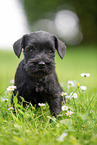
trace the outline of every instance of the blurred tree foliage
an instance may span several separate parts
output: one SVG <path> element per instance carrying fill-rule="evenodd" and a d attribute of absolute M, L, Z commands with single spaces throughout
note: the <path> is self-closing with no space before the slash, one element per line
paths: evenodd
<path fill-rule="evenodd" d="M 23 3 L 26 14 L 28 19 L 29 25 L 31 25 L 35 22 L 40 19 L 47 18 L 53 18 L 53 13 L 54 15 L 57 11 L 62 10 L 67 8 L 68 10 L 71 6 L 71 10 L 74 10 L 78 16 L 80 21 L 80 23 L 84 37 L 83 41 L 86 42 L 96 42 L 97 40 L 97 8 L 97 0 L 23 0 Z"/>

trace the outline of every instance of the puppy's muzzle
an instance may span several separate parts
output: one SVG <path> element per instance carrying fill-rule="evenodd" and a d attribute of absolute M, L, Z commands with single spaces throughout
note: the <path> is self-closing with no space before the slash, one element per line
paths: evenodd
<path fill-rule="evenodd" d="M 41 61 L 38 63 L 38 67 L 41 68 L 45 68 L 45 62 Z"/>
<path fill-rule="evenodd" d="M 55 68 L 55 65 L 53 64 L 55 64 L 53 60 L 45 59 L 47 60 L 41 60 L 37 59 L 33 58 L 35 59 L 30 59 L 25 65 L 24 67 L 26 71 L 29 75 L 39 77 L 43 76 L 47 76 L 49 74 L 53 73 Z"/>

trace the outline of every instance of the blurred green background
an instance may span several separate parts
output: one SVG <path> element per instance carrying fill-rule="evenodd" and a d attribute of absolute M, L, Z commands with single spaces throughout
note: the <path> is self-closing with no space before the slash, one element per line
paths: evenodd
<path fill-rule="evenodd" d="M 4 38 L 4 42 L 5 44 L 7 39 L 10 44 L 11 42 L 10 48 L 8 45 L 8 48 L 4 46 L 4 47 L 0 45 L 0 93 L 2 93 L 7 88 L 10 83 L 10 80 L 14 78 L 15 71 L 17 66 L 20 61 L 21 60 L 17 58 L 12 50 L 12 46 L 15 41 L 20 38 L 24 34 L 33 31 L 40 30 L 44 30 L 55 34 L 66 44 L 67 48 L 66 54 L 63 60 L 62 61 L 56 53 L 56 70 L 60 82 L 63 83 L 63 87 L 65 90 L 68 79 L 69 80 L 76 80 L 82 82 L 82 77 L 81 79 L 80 74 L 84 72 L 92 74 L 90 78 L 88 78 L 87 86 L 89 86 L 90 91 L 93 90 L 96 94 L 97 88 L 97 0 L 81 0 L 77 1 L 71 0 L 19 0 L 10 0 L 10 3 L 7 4 L 7 1 L 2 1 L 5 2 L 3 6 L 1 2 L 1 6 L 5 13 L 4 20 L 9 20 L 5 22 L 6 25 L 3 24 L 3 19 L 1 22 L 1 29 L 0 31 L 3 30 L 3 34 L 1 35 L 0 33 L 0 38 L 2 43 Z M 17 25 L 20 18 L 21 18 L 21 21 L 24 15 L 28 24 L 26 26 L 24 22 L 18 25 Z M 28 31 L 23 31 L 20 35 L 19 32 L 24 25 L 26 27 Z M 16 18 L 15 12 L 15 8 L 19 13 L 20 14 Z M 7 13 L 11 10 L 13 10 L 11 12 L 7 17 Z M 9 30 L 11 37 L 10 37 L 6 30 Z M 1 11 L 0 13 L 2 17 L 3 17 L 3 13 Z M 12 34 L 11 29 L 12 25 L 14 29 L 12 29 L 13 33 Z M 7 5 L 7 6 L 4 10 L 5 4 Z M 7 24 L 10 22 L 10 25 Z M 17 6 L 17 8 L 14 7 Z M 13 40 L 13 42 L 10 41 Z M 19 18 L 20 15 L 21 17 Z M 3 25 L 5 26 L 4 28 Z M 14 41 L 13 39 L 14 36 Z M 21 58 L 22 60 L 22 55 Z"/>
<path fill-rule="evenodd" d="M 92 42 L 97 42 L 97 36 L 96 38 L 97 32 L 97 0 L 77 0 L 79 1 L 71 0 L 38 0 L 23 0 L 22 2 L 26 13 L 29 24 L 31 29 L 34 22 L 41 20 L 39 19 L 45 19 L 54 20 L 56 16 L 56 15 L 59 11 L 66 10 L 73 12 L 78 16 L 80 27 L 82 31 L 83 35 L 83 42 L 89 43 Z M 64 13 L 63 20 L 65 15 Z M 66 22 L 67 21 L 63 22 L 66 23 Z"/>

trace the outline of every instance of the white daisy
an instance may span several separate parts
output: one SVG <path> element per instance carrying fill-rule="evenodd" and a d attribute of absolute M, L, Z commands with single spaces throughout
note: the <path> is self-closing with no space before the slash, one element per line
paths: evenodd
<path fill-rule="evenodd" d="M 68 85 L 68 87 L 74 87 L 74 82 L 69 80 L 67 83 Z"/>
<path fill-rule="evenodd" d="M 9 86 L 7 89 L 7 91 L 14 91 L 16 88 L 16 86 Z"/>
<path fill-rule="evenodd" d="M 84 78 L 89 77 L 90 77 L 90 73 L 81 73 L 81 75 L 79 76 L 86 77 Z"/>
<path fill-rule="evenodd" d="M 62 111 L 68 110 L 68 107 L 64 105 L 63 107 L 62 105 Z"/>
<path fill-rule="evenodd" d="M 41 107 L 45 106 L 45 104 L 43 103 L 39 103 L 37 104 Z"/>
<path fill-rule="evenodd" d="M 80 86 L 81 91 L 82 90 L 86 90 L 88 88 L 85 86 Z"/>
<path fill-rule="evenodd" d="M 66 115 L 69 116 L 73 114 L 74 114 L 71 110 L 67 112 Z"/>
<path fill-rule="evenodd" d="M 62 96 L 66 96 L 68 94 L 66 92 L 62 92 L 61 95 Z"/>
<path fill-rule="evenodd" d="M 8 99 L 6 98 L 1 98 L 2 103 L 3 102 L 8 101 Z"/>
<path fill-rule="evenodd" d="M 14 110 L 14 108 L 13 107 L 9 107 L 8 110 Z"/>
<path fill-rule="evenodd" d="M 70 95 L 71 98 L 77 98 L 77 96 L 78 98 L 77 93 L 75 93 L 71 92 Z"/>
<path fill-rule="evenodd" d="M 63 134 L 58 138 L 59 141 L 63 141 L 64 137 L 65 137 L 69 134 L 65 133 L 61 133 Z"/>

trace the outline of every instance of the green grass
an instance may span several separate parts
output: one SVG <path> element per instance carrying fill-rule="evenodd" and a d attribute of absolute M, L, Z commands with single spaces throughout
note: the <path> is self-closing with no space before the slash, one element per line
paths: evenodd
<path fill-rule="evenodd" d="M 17 66 L 20 60 L 15 56 L 13 52 L 9 51 L 0 51 L 0 108 L 0 145 L 46 145 L 44 144 L 51 145 L 65 145 L 63 144 L 70 145 L 97 145 L 97 46 L 93 46 L 83 45 L 85 46 L 67 47 L 66 55 L 62 61 L 57 54 L 56 59 L 56 70 L 58 78 L 62 85 L 65 91 L 69 94 L 74 91 L 78 94 L 78 98 L 74 99 L 67 100 L 66 106 L 68 106 L 70 111 L 75 112 L 70 117 L 66 116 L 66 111 L 62 111 L 57 118 L 51 117 L 48 104 L 41 108 L 37 109 L 30 104 L 25 110 L 22 105 L 18 106 L 16 96 L 14 100 L 16 105 L 16 114 L 12 111 L 7 108 L 11 107 L 10 100 L 11 92 L 7 93 L 5 91 L 8 86 L 11 85 L 10 80 L 14 78 L 14 74 Z M 67 88 L 67 84 L 68 80 L 74 80 L 78 82 L 82 85 L 87 86 L 87 90 L 83 92 L 79 89 L 77 87 L 73 88 Z M 88 72 L 91 76 L 88 78 L 83 78 L 79 75 L 83 72 Z M 58 139 L 63 133 L 67 133 L 67 136 L 63 138 L 63 141 L 59 141 Z M 1 98 L 8 98 L 8 101 L 3 102 Z"/>

